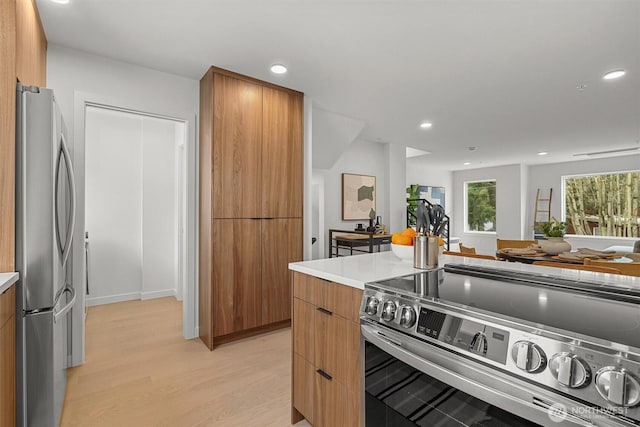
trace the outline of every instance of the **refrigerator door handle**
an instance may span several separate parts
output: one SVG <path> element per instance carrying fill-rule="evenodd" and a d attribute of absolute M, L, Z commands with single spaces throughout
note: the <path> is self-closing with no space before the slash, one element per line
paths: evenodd
<path fill-rule="evenodd" d="M 62 254 L 62 265 L 66 265 L 66 262 L 70 254 L 72 247 L 73 234 L 75 228 L 76 206 L 76 195 L 75 178 L 70 153 L 63 133 L 61 135 L 61 145 L 62 151 L 66 165 L 70 188 L 71 208 L 70 224 L 67 230 L 67 235 L 65 240 L 66 244 Z"/>
<path fill-rule="evenodd" d="M 86 237 L 85 240 L 85 271 L 86 291 L 86 295 L 89 295 L 90 293 L 89 276 L 90 278 L 90 249 L 89 245 L 90 243 L 88 237 Z M 85 232 L 86 236 L 88 236 L 88 232 Z"/>
<path fill-rule="evenodd" d="M 71 309 L 75 303 L 76 299 L 76 293 L 74 288 L 67 286 L 64 290 L 62 294 L 66 292 L 70 292 L 72 296 L 70 301 L 62 308 L 58 310 L 54 307 L 54 323 L 57 323 L 59 319 L 63 318 Z"/>

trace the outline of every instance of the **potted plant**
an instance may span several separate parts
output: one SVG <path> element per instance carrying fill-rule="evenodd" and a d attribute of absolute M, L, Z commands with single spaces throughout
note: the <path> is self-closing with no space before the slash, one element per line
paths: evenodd
<path fill-rule="evenodd" d="M 551 217 L 551 220 L 541 225 L 541 229 L 544 235 L 547 239 L 540 242 L 541 250 L 550 255 L 557 255 L 564 252 L 569 252 L 571 249 L 571 245 L 563 239 L 566 231 L 566 222 L 558 221 L 555 217 Z"/>

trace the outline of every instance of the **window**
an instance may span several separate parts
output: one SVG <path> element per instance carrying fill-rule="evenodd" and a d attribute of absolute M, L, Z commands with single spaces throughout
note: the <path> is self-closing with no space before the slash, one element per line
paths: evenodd
<path fill-rule="evenodd" d="M 640 206 L 640 171 L 630 172 L 601 174 L 563 177 L 563 192 L 565 200 L 565 217 L 568 227 L 567 234 L 625 237 L 638 237 Z"/>
<path fill-rule="evenodd" d="M 470 232 L 496 232 L 496 180 L 487 180 L 488 181 L 465 182 L 465 216 L 466 220 L 465 231 Z"/>

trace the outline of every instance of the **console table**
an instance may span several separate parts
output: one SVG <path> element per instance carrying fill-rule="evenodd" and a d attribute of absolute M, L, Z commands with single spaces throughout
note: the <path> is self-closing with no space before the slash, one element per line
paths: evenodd
<path fill-rule="evenodd" d="M 329 258 L 335 257 L 348 256 L 340 253 L 340 249 L 344 249 L 349 251 L 348 255 L 352 255 L 355 253 L 373 253 L 376 246 L 377 252 L 381 252 L 381 245 L 391 243 L 391 234 L 377 234 L 373 232 L 365 232 L 333 229 L 329 229 L 329 241 L 330 243 Z"/>

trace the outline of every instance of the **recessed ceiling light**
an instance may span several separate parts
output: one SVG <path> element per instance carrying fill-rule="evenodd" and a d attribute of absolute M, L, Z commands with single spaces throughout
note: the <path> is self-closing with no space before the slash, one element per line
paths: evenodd
<path fill-rule="evenodd" d="M 466 165 L 464 166 L 469 165 L 472 163 L 470 162 L 464 162 L 463 165 Z"/>
<path fill-rule="evenodd" d="M 271 72 L 272 72 L 276 74 L 283 74 L 287 72 L 287 67 L 281 64 L 275 64 L 270 67 Z"/>
<path fill-rule="evenodd" d="M 425 129 L 430 128 L 432 127 L 432 123 L 428 122 L 423 122 L 420 124 L 420 128 Z"/>
<path fill-rule="evenodd" d="M 614 70 L 610 71 L 605 74 L 604 73 L 603 79 L 608 80 L 616 79 L 621 77 L 625 75 L 626 74 L 625 70 L 620 69 L 618 70 Z"/>
<path fill-rule="evenodd" d="M 548 152 L 543 151 L 536 153 L 540 156 L 543 156 L 548 154 Z"/>
<path fill-rule="evenodd" d="M 52 2 L 60 4 L 67 4 L 71 1 L 69 0 L 51 0 Z"/>

